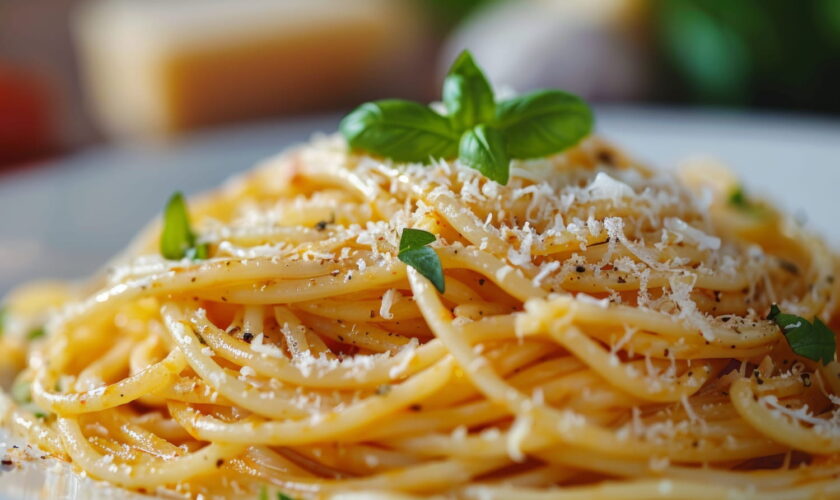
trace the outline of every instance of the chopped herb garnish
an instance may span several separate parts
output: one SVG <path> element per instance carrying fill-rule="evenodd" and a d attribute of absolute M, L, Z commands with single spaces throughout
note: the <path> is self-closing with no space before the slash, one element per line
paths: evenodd
<path fill-rule="evenodd" d="M 45 329 L 42 325 L 41 327 L 34 328 L 27 333 L 27 337 L 29 340 L 33 340 L 41 338 L 46 334 Z"/>
<path fill-rule="evenodd" d="M 745 209 L 749 208 L 750 206 L 749 202 L 741 186 L 737 186 L 731 193 L 728 200 L 730 204 L 738 208 Z"/>
<path fill-rule="evenodd" d="M 445 117 L 424 105 L 409 101 L 391 99 L 365 103 L 345 117 L 339 128 L 352 149 L 380 155 L 396 161 L 428 163 L 435 158 L 452 159 L 457 155 L 460 162 L 479 171 L 488 178 L 504 185 L 509 181 L 510 160 L 540 157 L 560 152 L 576 144 L 592 130 L 593 117 L 589 106 L 577 96 L 555 90 L 542 90 L 497 103 L 489 82 L 468 51 L 464 51 L 453 64 L 443 84 L 443 100 L 446 110 Z"/>
<path fill-rule="evenodd" d="M 7 316 L 7 307 L 5 306 L 0 306 L 0 337 L 4 334 L 6 318 Z"/>
<path fill-rule="evenodd" d="M 737 186 L 730 194 L 728 200 L 729 205 L 742 212 L 757 216 L 763 215 L 764 211 L 761 205 L 751 201 L 744 190 L 742 186 Z"/>
<path fill-rule="evenodd" d="M 401 234 L 398 258 L 406 264 L 412 267 L 432 282 L 436 289 L 442 294 L 445 290 L 445 285 L 441 262 L 435 250 L 427 245 L 435 241 L 436 237 L 431 233 L 423 230 L 406 228 Z"/>
<path fill-rule="evenodd" d="M 181 192 L 175 192 L 165 206 L 163 226 L 160 243 L 161 254 L 167 259 L 174 260 L 179 260 L 185 257 L 195 260 L 207 259 L 209 252 L 209 245 L 205 243 L 197 243 L 197 237 L 192 230 L 185 200 Z"/>
<path fill-rule="evenodd" d="M 258 500 L 269 500 L 268 491 L 267 487 L 263 484 L 258 495 Z M 276 496 L 277 500 L 295 500 L 294 498 L 281 492 L 277 492 Z"/>
<path fill-rule="evenodd" d="M 836 350 L 835 334 L 819 318 L 815 317 L 812 323 L 797 315 L 782 313 L 778 306 L 773 304 L 767 319 L 775 322 L 781 329 L 787 341 L 794 353 L 809 359 L 827 364 L 834 359 Z"/>

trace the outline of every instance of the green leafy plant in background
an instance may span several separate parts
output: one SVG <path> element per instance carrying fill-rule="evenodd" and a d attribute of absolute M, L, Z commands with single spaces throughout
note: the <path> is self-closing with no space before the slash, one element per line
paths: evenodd
<path fill-rule="evenodd" d="M 656 0 L 653 4 L 653 19 L 658 47 L 667 68 L 675 74 L 677 83 L 676 98 L 687 97 L 695 101 L 713 104 L 783 106 L 824 111 L 840 111 L 840 98 L 836 91 L 840 84 L 840 0 Z M 673 86 L 672 78 L 659 79 Z"/>
<path fill-rule="evenodd" d="M 442 31 L 446 31 L 461 23 L 468 18 L 474 13 L 490 4 L 500 2 L 505 0 L 415 0 L 418 5 L 427 13 L 431 19 L 433 25 Z"/>

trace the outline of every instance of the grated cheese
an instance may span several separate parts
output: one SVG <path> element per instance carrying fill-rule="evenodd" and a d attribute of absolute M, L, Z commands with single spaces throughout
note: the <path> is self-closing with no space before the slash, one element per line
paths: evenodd
<path fill-rule="evenodd" d="M 588 200 L 618 200 L 622 198 L 635 196 L 634 190 L 626 184 L 613 178 L 605 172 L 598 172 L 594 180 L 586 187 L 584 191 L 588 196 Z"/>

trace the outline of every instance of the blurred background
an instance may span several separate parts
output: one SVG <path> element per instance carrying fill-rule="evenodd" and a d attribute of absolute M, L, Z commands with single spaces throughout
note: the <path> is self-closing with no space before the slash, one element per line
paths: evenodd
<path fill-rule="evenodd" d="M 157 214 L 171 191 L 200 192 L 317 131 L 332 132 L 342 114 L 364 100 L 394 96 L 426 101 L 438 99 L 443 75 L 460 50 L 470 48 L 497 88 L 521 92 L 552 86 L 579 94 L 595 104 L 599 131 L 655 165 L 673 165 L 690 153 L 705 152 L 726 160 L 757 192 L 771 195 L 788 209 L 811 217 L 812 224 L 840 248 L 835 186 L 840 185 L 840 0 L 0 0 L 0 295 L 16 283 L 36 277 L 80 277 L 92 271 L 125 245 L 138 228 Z"/>
<path fill-rule="evenodd" d="M 391 96 L 428 100 L 437 99 L 441 75 L 455 55 L 465 47 L 472 49 L 494 83 L 520 91 L 549 86 L 567 89 L 596 102 L 649 103 L 792 110 L 828 115 L 840 113 L 840 0 L 278 0 L 0 0 L 0 167 L 13 168 L 106 141 L 166 141 L 191 131 L 219 125 L 348 108 L 363 99 Z"/>

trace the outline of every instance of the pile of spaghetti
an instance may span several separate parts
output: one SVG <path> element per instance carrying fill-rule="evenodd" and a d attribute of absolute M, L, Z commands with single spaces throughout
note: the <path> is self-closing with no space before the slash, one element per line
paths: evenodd
<path fill-rule="evenodd" d="M 650 171 L 593 136 L 561 155 L 512 163 L 510 182 L 504 187 L 453 161 L 404 166 L 348 151 L 342 138 L 322 136 L 189 204 L 196 240 L 207 245 L 206 259 L 167 260 L 160 255 L 160 223 L 153 224 L 108 268 L 84 286 L 43 285 L 21 289 L 9 297 L 2 351 L 7 366 L 19 365 L 13 398 L 1 397 L 2 424 L 90 476 L 137 491 L 208 498 L 256 498 L 261 489 L 273 498 L 334 498 L 603 499 L 840 498 L 840 363 L 813 361 L 795 354 L 779 325 L 766 319 L 772 307 L 837 327 L 838 261 L 825 245 L 764 202 L 745 198 L 735 181 L 708 166 L 678 174 Z M 398 258 L 400 236 L 407 227 L 432 232 L 445 278 L 445 293 Z M 26 336 L 43 322 L 44 335 Z"/>

